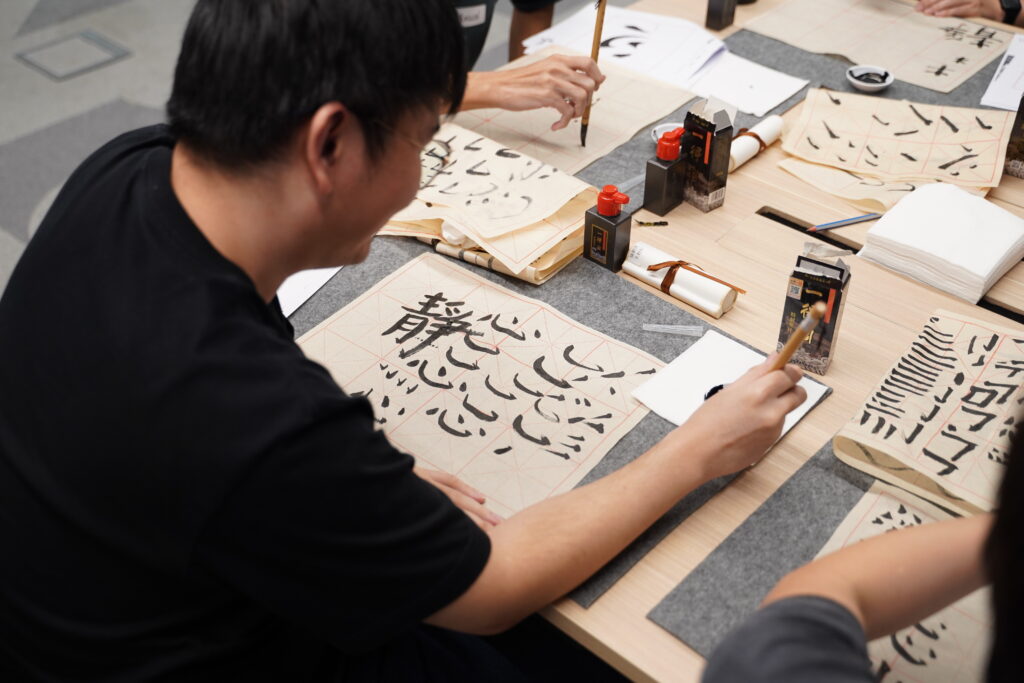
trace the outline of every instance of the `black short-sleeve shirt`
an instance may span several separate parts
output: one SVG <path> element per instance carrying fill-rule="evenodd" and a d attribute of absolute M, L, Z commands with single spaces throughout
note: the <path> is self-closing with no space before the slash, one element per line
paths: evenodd
<path fill-rule="evenodd" d="M 0 653 L 0 664 L 42 680 L 324 680 L 345 671 L 388 672 L 387 653 L 403 652 L 402 642 L 420 643 L 416 624 L 457 597 L 478 577 L 489 555 L 489 539 L 438 490 L 412 473 L 413 458 L 394 449 L 374 426 L 369 402 L 345 395 L 324 368 L 304 357 L 276 303 L 266 305 L 245 273 L 218 253 L 186 215 L 169 184 L 173 139 L 162 125 L 122 135 L 91 156 L 69 179 L 15 270 L 0 303 Z"/>
<path fill-rule="evenodd" d="M 870 683 L 876 680 L 871 671 L 863 628 L 850 611 L 832 600 L 815 596 L 797 596 L 775 602 L 761 609 L 727 636 L 710 657 L 702 678 L 702 683 Z"/>
<path fill-rule="evenodd" d="M 466 60 L 468 68 L 472 69 L 482 51 L 488 35 L 493 18 L 494 10 L 497 0 L 452 0 L 458 14 L 466 43 Z M 545 8 L 557 2 L 557 0 L 511 0 L 517 10 L 530 12 Z"/>

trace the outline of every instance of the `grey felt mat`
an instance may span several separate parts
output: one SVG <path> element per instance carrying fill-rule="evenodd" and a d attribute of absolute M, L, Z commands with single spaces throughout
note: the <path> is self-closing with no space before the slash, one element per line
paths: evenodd
<path fill-rule="evenodd" d="M 828 444 L 811 458 L 649 613 L 647 617 L 686 643 L 706 658 L 726 634 L 754 612 L 763 598 L 785 574 L 813 559 L 874 481 L 871 477 L 840 462 Z"/>
<path fill-rule="evenodd" d="M 692 325 L 715 329 L 695 316 L 671 303 L 664 301 L 585 259 L 577 259 L 540 288 L 500 274 L 464 265 L 469 271 L 516 292 L 542 301 L 598 331 L 631 344 L 667 363 L 691 346 L 699 338 L 644 331 L 640 327 L 645 322 Z M 374 241 L 370 256 L 365 262 L 344 268 L 290 317 L 298 338 L 412 258 L 433 250 L 418 241 L 392 237 L 378 237 Z M 619 555 L 571 595 L 580 604 L 587 608 L 682 521 L 723 487 L 732 477 L 724 477 L 707 483 L 683 499 Z M 619 469 L 662 439 L 675 426 L 651 412 L 619 441 L 579 485 L 583 485 Z"/>

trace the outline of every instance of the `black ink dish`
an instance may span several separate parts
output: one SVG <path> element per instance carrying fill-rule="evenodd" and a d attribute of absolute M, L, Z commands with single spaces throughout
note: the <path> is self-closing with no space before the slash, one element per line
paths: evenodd
<path fill-rule="evenodd" d="M 879 92 L 889 87 L 895 80 L 891 72 L 878 66 L 858 65 L 849 68 L 846 72 L 847 79 L 854 88 L 860 91 L 871 93 Z"/>

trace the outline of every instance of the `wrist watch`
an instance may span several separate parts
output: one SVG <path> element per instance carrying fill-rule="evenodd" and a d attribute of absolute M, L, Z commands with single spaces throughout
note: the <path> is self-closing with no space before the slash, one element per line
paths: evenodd
<path fill-rule="evenodd" d="M 1014 25 L 1021 10 L 1021 0 L 1000 0 L 1000 5 L 1004 13 L 1002 21 L 1007 24 Z"/>

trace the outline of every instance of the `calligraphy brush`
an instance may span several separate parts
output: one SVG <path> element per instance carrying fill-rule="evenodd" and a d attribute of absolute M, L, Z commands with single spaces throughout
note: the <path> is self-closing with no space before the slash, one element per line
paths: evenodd
<path fill-rule="evenodd" d="M 827 310 L 827 306 L 824 301 L 819 301 L 813 305 L 808 313 L 791 335 L 774 362 L 771 367 L 772 372 L 783 368 L 806 337 L 815 329 Z"/>
<path fill-rule="evenodd" d="M 597 0 L 595 6 L 597 10 L 591 53 L 591 58 L 596 64 L 598 60 L 600 46 L 603 28 L 603 24 L 607 0 Z M 591 109 L 592 98 L 588 96 L 587 103 L 582 119 L 581 132 L 581 146 L 585 147 Z"/>

